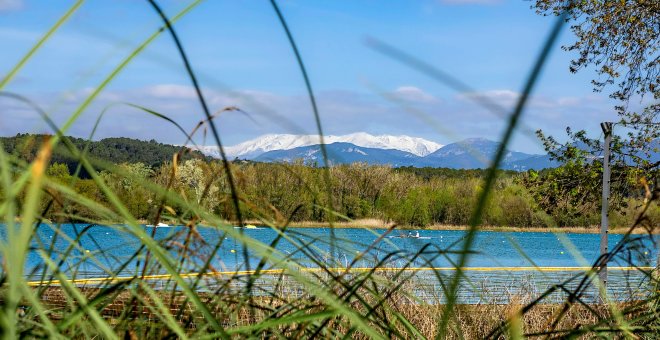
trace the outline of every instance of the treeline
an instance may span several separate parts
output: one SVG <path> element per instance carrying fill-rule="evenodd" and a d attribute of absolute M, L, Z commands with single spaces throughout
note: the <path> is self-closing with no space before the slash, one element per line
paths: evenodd
<path fill-rule="evenodd" d="M 352 219 L 375 218 L 400 224 L 424 227 L 434 224 L 467 225 L 481 191 L 483 172 L 471 170 L 424 169 L 421 173 L 412 169 L 395 169 L 385 166 L 370 166 L 363 164 L 342 165 L 330 168 L 327 177 L 323 169 L 308 166 L 301 163 L 277 164 L 236 161 L 230 166 L 237 186 L 243 217 L 251 219 L 264 218 L 282 221 L 320 221 L 339 220 L 344 216 Z M 193 217 L 185 206 L 166 199 L 152 189 L 154 185 L 170 190 L 186 200 L 230 220 L 236 219 L 229 183 L 221 162 L 198 159 L 187 159 L 174 166 L 168 162 L 155 167 L 140 163 L 121 163 L 114 169 L 101 171 L 100 176 L 137 219 L 151 220 L 162 203 L 168 207 L 163 213 L 175 218 L 189 219 Z M 560 197 L 549 201 L 546 196 L 554 194 L 547 190 L 543 177 L 549 175 L 531 171 L 526 173 L 502 172 L 492 191 L 482 219 L 483 224 L 497 226 L 529 227 L 564 226 L 592 226 L 600 223 L 600 202 L 584 202 L 578 207 Z M 69 200 L 55 188 L 50 188 L 42 203 L 46 218 L 54 220 L 83 220 L 97 217 L 95 212 Z M 52 164 L 46 172 L 54 182 L 70 185 L 83 196 L 107 206 L 111 204 L 92 179 L 74 179 L 65 164 Z M 628 206 L 611 213 L 611 225 L 626 226 L 633 222 L 635 209 L 643 200 L 639 197 L 627 197 Z M 660 222 L 660 210 L 656 204 L 650 212 L 654 224 Z M 556 202 L 551 207 L 547 202 Z"/>
<path fill-rule="evenodd" d="M 95 160 L 102 160 L 113 164 L 130 163 L 141 163 L 153 168 L 156 168 L 167 162 L 171 162 L 174 154 L 180 151 L 181 147 L 159 143 L 155 140 L 145 141 L 122 137 L 114 138 L 108 138 L 97 141 L 89 141 L 84 139 L 72 137 L 65 137 L 79 150 L 85 152 L 87 158 L 95 165 Z M 0 137 L 0 142 L 5 151 L 21 159 L 29 162 L 33 160 L 37 153 L 39 147 L 48 135 L 18 134 L 12 137 Z M 51 157 L 51 163 L 65 164 L 72 174 L 78 166 L 78 161 L 66 147 L 63 143 L 58 143 Z M 187 151 L 181 159 L 204 158 L 204 155 L 197 151 L 193 152 Z M 83 169 L 80 174 L 81 178 L 89 178 L 87 172 Z"/>

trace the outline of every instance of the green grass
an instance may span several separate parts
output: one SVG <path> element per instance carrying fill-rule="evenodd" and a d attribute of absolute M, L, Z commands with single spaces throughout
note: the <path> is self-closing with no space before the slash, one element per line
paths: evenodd
<path fill-rule="evenodd" d="M 460 268 L 469 265 L 476 235 L 499 171 L 487 172 L 463 243 L 445 248 L 428 245 L 419 250 L 400 249 L 373 259 L 373 270 L 350 272 L 353 263 L 344 262 L 334 254 L 353 250 L 337 241 L 335 234 L 310 240 L 294 230 L 286 230 L 291 216 L 270 217 L 271 207 L 247 199 L 235 184 L 235 171 L 223 152 L 223 163 L 196 197 L 172 189 L 180 168 L 175 155 L 170 171 L 156 181 L 134 175 L 128 168 L 89 158 L 85 148 L 80 149 L 64 135 L 88 111 L 91 103 L 142 51 L 166 31 L 173 38 L 205 113 L 204 120 L 222 151 L 221 140 L 197 81 L 197 77 L 173 26 L 176 21 L 197 7 L 197 0 L 169 19 L 154 1 L 149 1 L 164 24 L 119 62 L 60 127 L 33 103 L 56 134 L 40 145 L 38 156 L 28 163 L 0 147 L 0 210 L 7 235 L 0 245 L 2 261 L 0 327 L 4 337 L 203 338 L 276 338 L 351 337 L 355 338 L 466 337 L 519 337 L 532 334 L 568 337 L 585 335 L 641 337 L 658 331 L 658 299 L 656 271 L 645 272 L 652 287 L 650 294 L 635 301 L 594 306 L 582 300 L 602 264 L 640 249 L 632 230 L 647 225 L 646 208 L 657 203 L 658 191 L 648 193 L 647 202 L 621 243 L 596 262 L 587 274 L 577 274 L 570 281 L 581 283 L 574 289 L 565 281 L 521 304 L 474 306 L 458 306 L 458 291 L 467 283 Z M 105 268 L 104 262 L 113 254 L 81 247 L 79 240 L 90 228 L 84 228 L 74 237 L 63 232 L 60 223 L 41 224 L 45 215 L 54 214 L 64 220 L 81 218 L 65 208 L 75 204 L 94 213 L 86 218 L 87 225 L 106 224 L 141 241 L 142 245 L 129 259 L 119 259 L 115 266 Z M 127 207 L 126 200 L 107 180 L 108 176 L 135 182 L 155 199 L 152 224 L 166 218 L 187 226 L 182 232 L 159 240 L 138 223 L 138 217 Z M 64 183 L 47 174 L 51 151 L 58 146 L 66 148 L 85 170 L 104 199 L 104 204 L 79 192 L 75 176 Z M 508 126 L 493 164 L 499 164 L 552 48 L 564 21 L 559 17 L 523 87 L 523 95 L 508 120 Z M 436 258 L 446 258 L 451 254 L 459 254 L 456 270 L 448 277 L 439 271 L 432 272 L 438 287 L 435 302 L 422 301 L 416 293 L 419 283 L 408 269 L 418 260 L 430 265 Z M 261 260 L 255 268 L 243 267 L 249 274 L 215 275 L 218 252 L 226 236 L 242 244 L 244 260 L 248 250 Z M 104 266 L 109 279 L 118 278 L 133 259 L 141 261 L 128 280 L 106 281 L 94 287 L 82 287 L 71 281 L 81 277 L 85 260 Z M 330 215 L 330 228 L 335 220 L 348 220 L 333 208 L 332 173 L 327 167 L 318 179 L 326 184 L 321 191 L 311 192 L 316 208 Z M 1 81 L 0 90 L 8 84 L 81 4 L 74 4 Z M 279 233 L 277 239 L 267 244 L 251 238 L 233 224 L 242 224 L 248 214 Z M 310 79 L 292 32 L 275 1 L 271 3 L 289 41 L 304 78 L 311 102 L 315 103 Z M 234 208 L 232 216 L 218 214 L 209 203 L 211 190 L 222 180 L 227 182 L 222 203 Z M 200 220 L 214 227 L 220 236 L 216 243 L 205 242 L 196 231 Z M 28 253 L 38 253 L 44 264 L 34 273 L 24 272 Z M 36 236 L 38 228 L 51 228 L 55 235 L 51 243 L 42 243 Z M 565 303 L 547 306 L 546 296 L 557 291 L 565 295 Z M 276 245 L 284 240 L 296 245 L 295 255 L 279 251 Z M 136 105 L 140 110 L 175 124 L 167 115 Z M 322 134 L 320 114 L 313 104 L 318 133 Z M 37 276 L 43 284 L 28 283 L 28 275 Z M 159 273 L 167 274 L 162 280 L 149 280 L 149 276 Z M 376 269 L 395 265 L 400 268 L 391 272 Z M 319 271 L 301 271 L 312 264 Z M 292 294 L 290 287 L 300 287 L 301 293 Z M 331 251 L 324 253 L 319 245 L 327 245 Z M 189 272 L 199 273 L 195 279 L 189 279 Z M 565 321 L 573 316 L 580 324 Z M 373 244 L 362 256 L 371 255 Z"/>

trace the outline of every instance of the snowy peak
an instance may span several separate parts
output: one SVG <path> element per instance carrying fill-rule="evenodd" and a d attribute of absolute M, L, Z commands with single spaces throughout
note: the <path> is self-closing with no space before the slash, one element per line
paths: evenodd
<path fill-rule="evenodd" d="M 328 165 L 359 163 L 387 165 L 394 167 L 403 166 L 466 169 L 483 169 L 489 167 L 501 144 L 484 138 L 470 138 L 444 146 L 419 138 L 404 136 L 375 136 L 365 133 L 356 133 L 342 136 L 325 136 L 324 141 L 326 145 Z M 228 157 L 232 159 L 236 157 L 263 162 L 283 162 L 288 163 L 300 160 L 307 164 L 321 165 L 325 163 L 324 158 L 321 154 L 318 135 L 265 135 L 260 137 L 225 149 Z M 549 155 L 534 155 L 505 149 L 506 152 L 498 168 L 519 171 L 555 167 L 560 164 L 550 159 Z M 216 147 L 202 147 L 198 149 L 210 156 L 218 157 Z"/>
<path fill-rule="evenodd" d="M 326 143 L 332 143 L 339 142 L 350 143 L 361 147 L 398 150 L 408 152 L 418 156 L 425 156 L 441 148 L 443 145 L 420 138 L 403 135 L 396 136 L 388 135 L 380 135 L 376 136 L 361 132 L 340 136 L 328 136 L 329 141 Z"/>
<path fill-rule="evenodd" d="M 362 147 L 349 143 L 341 142 L 337 142 L 326 145 L 328 165 L 349 164 L 359 162 L 374 165 L 389 165 L 394 167 L 405 166 L 412 166 L 420 157 L 407 152 L 394 149 L 386 149 Z M 255 160 L 265 162 L 283 162 L 288 163 L 300 160 L 307 164 L 323 165 L 325 161 L 320 151 L 320 145 L 315 145 L 299 147 L 288 150 L 275 150 L 267 152 L 257 157 Z"/>
<path fill-rule="evenodd" d="M 501 143 L 482 138 L 470 138 L 455 143 L 449 144 L 424 158 L 419 164 L 424 166 L 455 168 L 473 169 L 478 168 L 485 168 L 489 167 L 497 152 L 501 145 Z M 527 154 L 515 151 L 507 150 L 500 164 L 500 168 L 514 170 L 526 170 L 532 168 L 536 168 L 540 169 L 553 166 L 547 156 Z"/>
<path fill-rule="evenodd" d="M 288 150 L 298 147 L 319 144 L 321 140 L 316 136 L 309 135 L 303 136 L 288 134 L 267 134 L 239 144 L 225 148 L 226 152 L 231 159 L 237 157 L 239 158 L 252 159 L 266 152 L 276 150 Z"/>
<path fill-rule="evenodd" d="M 386 135 L 373 135 L 363 132 L 359 132 L 341 136 L 331 135 L 324 136 L 324 140 L 325 144 L 339 143 L 349 143 L 359 147 L 383 149 L 392 149 L 411 153 L 418 156 L 425 156 L 434 152 L 443 146 L 437 143 L 420 138 L 402 135 L 398 136 Z M 253 159 L 266 152 L 278 150 L 289 150 L 300 147 L 320 144 L 320 139 L 318 135 L 269 134 L 267 134 L 245 142 L 232 146 L 225 147 L 225 151 L 229 159 L 236 158 Z M 213 146 L 201 146 L 198 149 L 207 155 L 214 157 L 219 158 L 219 153 L 217 147 Z"/>
<path fill-rule="evenodd" d="M 361 132 L 340 136 L 329 135 L 324 136 L 329 164 L 333 165 L 359 162 L 394 166 L 437 167 L 463 169 L 481 169 L 489 167 L 501 143 L 482 138 L 470 138 L 444 146 L 421 138 L 407 136 L 373 135 Z M 290 162 L 301 160 L 309 164 L 323 164 L 324 160 L 321 154 L 320 139 L 317 135 L 269 134 L 224 149 L 229 159 L 239 158 L 265 162 Z M 540 169 L 558 166 L 557 162 L 552 161 L 548 155 L 535 155 L 507 150 L 500 164 L 501 169 L 524 171 L 530 169 Z M 207 155 L 219 158 L 218 148 L 210 145 L 197 148 Z"/>

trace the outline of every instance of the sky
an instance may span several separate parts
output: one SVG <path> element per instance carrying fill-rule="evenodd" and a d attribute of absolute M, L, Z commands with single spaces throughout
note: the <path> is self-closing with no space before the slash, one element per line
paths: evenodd
<path fill-rule="evenodd" d="M 556 18 L 535 13 L 529 1 L 502 0 L 354 1 L 279 0 L 279 5 L 303 58 L 317 100 L 323 133 L 338 135 L 359 132 L 420 137 L 444 144 L 475 137 L 499 140 L 527 76 Z M 174 24 L 213 113 L 232 106 L 242 110 L 222 112 L 215 120 L 224 145 L 232 145 L 269 133 L 317 134 L 316 124 L 301 72 L 283 29 L 269 1 L 262 0 L 238 1 L 207 0 L 201 2 Z M 23 96 L 42 108 L 60 127 L 66 123 L 90 94 L 102 84 L 119 64 L 162 25 L 146 1 L 130 0 L 86 1 L 38 51 L 3 90 Z M 170 35 L 161 34 L 125 66 L 65 131 L 68 136 L 100 138 L 121 136 L 181 145 L 187 138 L 173 124 L 136 107 L 142 107 L 169 117 L 189 132 L 205 117 Z M 540 129 L 563 140 L 565 128 L 586 129 L 598 137 L 600 121 L 617 120 L 608 92 L 594 93 L 590 80 L 598 76 L 591 68 L 572 74 L 567 66 L 575 55 L 559 47 L 571 44 L 575 38 L 567 25 L 562 32 L 558 46 L 554 48 L 531 99 L 510 148 L 518 151 L 540 153 L 544 150 L 532 131 Z M 73 5 L 75 1 L 0 0 L 0 80 L 8 73 L 50 27 Z M 10 136 L 20 132 L 53 133 L 37 113 L 25 104 L 0 96 L 0 135 Z M 424 61 L 468 84 L 473 92 L 458 92 L 368 45 L 369 38 L 382 41 Z M 180 0 L 160 0 L 165 13 L 172 18 L 192 2 Z M 505 112 L 494 113 L 475 103 L 474 97 L 486 98 L 503 107 Z M 196 144 L 214 144 L 202 129 L 195 134 Z"/>

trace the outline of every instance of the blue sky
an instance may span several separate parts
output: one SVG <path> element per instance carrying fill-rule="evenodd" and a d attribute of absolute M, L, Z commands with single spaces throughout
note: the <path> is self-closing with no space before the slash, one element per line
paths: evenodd
<path fill-rule="evenodd" d="M 364 39 L 375 37 L 449 72 L 483 95 L 510 109 L 555 18 L 536 15 L 529 1 L 489 0 L 371 1 L 315 1 L 281 0 L 280 5 L 301 51 L 317 96 L 325 134 L 343 134 L 361 131 L 370 133 L 418 136 L 444 144 L 471 137 L 500 138 L 504 124 L 503 119 L 472 103 L 473 93 L 458 93 L 420 73 L 369 48 Z M 304 84 L 286 37 L 268 1 L 234 1 L 206 0 L 175 24 L 213 111 L 236 105 L 249 115 L 231 112 L 222 114 L 217 120 L 223 140 L 229 146 L 266 133 L 316 133 L 315 125 Z M 4 90 L 24 95 L 43 107 L 55 121 L 61 124 L 124 57 L 161 25 L 145 0 L 87 1 L 22 70 Z M 119 74 L 67 133 L 79 137 L 88 136 L 99 114 L 107 109 L 95 137 L 124 136 L 179 144 L 186 138 L 168 123 L 119 103 L 139 104 L 174 118 L 189 131 L 204 117 L 169 35 L 162 35 Z M 523 120 L 524 128 L 516 135 L 511 148 L 527 152 L 541 152 L 541 144 L 526 131 L 541 129 L 562 138 L 566 126 L 589 129 L 598 135 L 600 121 L 616 118 L 606 93 L 594 93 L 589 81 L 597 75 L 590 68 L 573 75 L 567 70 L 572 54 L 557 47 L 553 52 Z M 51 25 L 72 5 L 73 1 L 0 0 L 0 40 L 4 49 L 0 56 L 0 76 L 4 76 Z M 12 101 L 1 99 L 0 110 L 3 114 L 0 135 L 12 135 L 18 132 L 50 132 L 47 126 L 35 113 Z M 162 0 L 166 14 L 173 16 L 190 2 L 181 0 Z M 561 37 L 561 45 L 570 44 L 574 38 L 567 26 Z"/>

